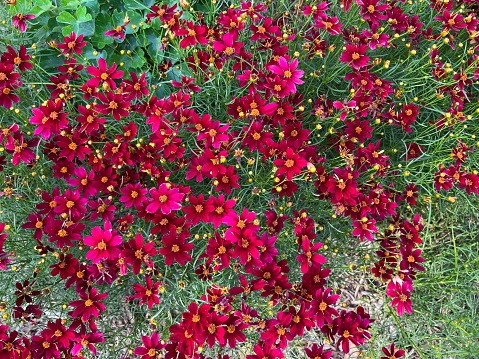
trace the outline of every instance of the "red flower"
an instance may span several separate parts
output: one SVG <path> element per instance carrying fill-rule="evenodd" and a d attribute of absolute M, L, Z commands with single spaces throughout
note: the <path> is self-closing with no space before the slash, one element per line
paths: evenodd
<path fill-rule="evenodd" d="M 332 288 L 327 288 L 326 290 L 320 289 L 316 290 L 313 297 L 310 308 L 308 313 L 311 318 L 315 318 L 317 323 L 317 327 L 321 327 L 325 324 L 333 324 L 333 316 L 338 316 L 338 312 L 330 306 L 338 301 L 339 295 L 335 294 L 330 295 Z"/>
<path fill-rule="evenodd" d="M 39 138 L 33 138 L 27 141 L 25 141 L 24 137 L 22 132 L 15 132 L 12 137 L 9 137 L 5 145 L 6 153 L 13 153 L 12 164 L 15 166 L 19 165 L 20 160 L 25 163 L 31 163 L 35 158 L 35 154 L 31 148 L 35 147 L 40 142 Z"/>
<path fill-rule="evenodd" d="M 214 50 L 219 53 L 223 53 L 226 57 L 230 57 L 235 54 L 239 54 L 243 46 L 243 42 L 236 42 L 238 35 L 235 33 L 228 33 L 223 34 L 221 40 L 218 40 L 213 43 Z"/>
<path fill-rule="evenodd" d="M 286 88 L 281 91 L 284 95 L 283 97 L 296 92 L 296 86 L 304 83 L 301 78 L 305 72 L 301 70 L 297 70 L 298 64 L 298 60 L 296 57 L 290 64 L 284 56 L 280 56 L 276 64 L 272 64 L 265 67 L 272 73 L 279 76 L 281 80 L 286 81 Z"/>
<path fill-rule="evenodd" d="M 478 194 L 479 194 L 479 176 L 474 173 L 469 173 L 463 172 L 460 177 L 458 187 L 462 189 L 463 188 L 465 188 L 467 194 L 470 195 L 471 193 Z"/>
<path fill-rule="evenodd" d="M 82 321 L 86 322 L 92 317 L 97 318 L 100 312 L 105 310 L 105 305 L 102 303 L 100 301 L 108 297 L 108 294 L 104 293 L 97 294 L 97 288 L 91 288 L 88 293 L 84 292 L 78 293 L 80 300 L 73 301 L 68 305 L 76 308 L 70 313 L 74 317 L 81 317 Z"/>
<path fill-rule="evenodd" d="M 28 61 L 30 57 L 27 53 L 26 47 L 20 44 L 20 49 L 18 53 L 9 45 L 7 47 L 7 51 L 2 54 L 1 61 L 3 63 L 8 63 L 16 65 L 21 72 L 32 69 L 33 65 Z"/>
<path fill-rule="evenodd" d="M 317 243 L 312 246 L 309 239 L 303 239 L 301 246 L 302 252 L 297 256 L 297 260 L 301 265 L 301 273 L 307 273 L 310 265 L 317 266 L 322 264 L 326 262 L 325 257 L 320 254 L 313 253 L 320 249 L 323 245 L 322 243 Z"/>
<path fill-rule="evenodd" d="M 212 197 L 213 199 L 212 204 L 215 209 L 210 213 L 209 218 L 210 222 L 214 223 L 214 228 L 218 228 L 223 222 L 224 224 L 224 219 L 229 216 L 234 212 L 233 208 L 236 203 L 233 199 L 229 200 L 225 200 L 223 193 L 217 197 L 219 198 Z"/>
<path fill-rule="evenodd" d="M 352 231 L 352 235 L 357 236 L 359 236 L 361 241 L 365 239 L 370 240 L 368 241 L 373 241 L 373 238 L 372 233 L 373 233 L 377 232 L 377 228 L 375 225 L 376 221 L 373 219 L 369 219 L 366 217 L 364 217 L 360 219 L 362 220 L 355 221 L 353 222 L 354 230 Z"/>
<path fill-rule="evenodd" d="M 65 36 L 64 38 L 64 42 L 57 45 L 58 49 L 62 50 L 61 55 L 71 56 L 74 52 L 78 55 L 82 53 L 82 48 L 86 46 L 86 41 L 83 41 L 84 35 L 80 33 L 79 37 L 75 32 L 72 32 L 69 36 Z"/>
<path fill-rule="evenodd" d="M 159 357 L 160 351 L 166 346 L 161 341 L 159 336 L 157 332 L 154 332 L 151 337 L 147 336 L 142 336 L 142 341 L 143 345 L 142 347 L 138 347 L 134 350 L 134 354 L 141 356 L 141 359 L 154 359 Z"/>
<path fill-rule="evenodd" d="M 225 328 L 224 324 L 228 318 L 227 316 L 221 316 L 217 314 L 214 310 L 208 317 L 208 324 L 205 330 L 198 333 L 199 340 L 206 342 L 211 349 L 217 341 L 221 347 L 226 346 L 225 335 Z"/>
<path fill-rule="evenodd" d="M 32 108 L 33 116 L 29 120 L 31 124 L 37 125 L 33 134 L 36 136 L 40 135 L 43 139 L 48 140 L 52 134 L 59 134 L 61 129 L 65 129 L 68 125 L 67 113 L 62 112 L 65 104 L 61 101 L 53 100 L 49 99 L 46 105 L 43 105 L 38 108 Z"/>
<path fill-rule="evenodd" d="M 89 350 L 96 356 L 96 347 L 92 344 L 98 343 L 106 341 L 101 332 L 84 333 L 86 332 L 82 328 L 79 335 L 75 339 L 76 344 L 71 348 L 71 354 L 75 356 L 79 354 L 83 349 L 84 347 L 88 347 Z M 77 358 L 79 357 L 74 357 Z"/>
<path fill-rule="evenodd" d="M 283 153 L 283 157 L 277 159 L 273 162 L 276 167 L 278 167 L 276 174 L 278 176 L 285 174 L 288 180 L 292 181 L 294 175 L 299 175 L 302 168 L 306 167 L 307 161 L 300 155 L 296 153 L 290 148 L 288 146 L 287 151 Z"/>
<path fill-rule="evenodd" d="M 148 96 L 149 92 L 147 87 L 146 76 L 146 72 L 142 73 L 140 79 L 135 72 L 130 72 L 131 80 L 124 80 L 123 83 L 124 87 L 123 91 L 127 96 L 127 100 L 139 99 L 143 96 Z"/>
<path fill-rule="evenodd" d="M 165 263 L 167 266 L 171 266 L 175 260 L 178 264 L 183 265 L 192 260 L 191 256 L 187 252 L 191 251 L 194 247 L 194 243 L 185 243 L 185 236 L 181 234 L 177 236 L 176 230 L 172 230 L 169 234 L 163 236 L 162 241 L 164 247 L 160 248 L 159 252 L 165 257 Z"/>
<path fill-rule="evenodd" d="M 76 158 L 80 160 L 84 160 L 86 156 L 91 152 L 91 150 L 86 143 L 87 143 L 90 138 L 78 131 L 74 131 L 73 135 L 57 136 L 53 140 L 60 149 L 59 156 L 64 156 L 67 160 L 72 161 Z"/>
<path fill-rule="evenodd" d="M 93 261 L 93 265 L 97 263 L 102 259 L 114 259 L 119 255 L 120 251 L 118 247 L 122 242 L 122 237 L 113 230 L 110 222 L 105 222 L 104 230 L 98 226 L 94 227 L 91 232 L 92 235 L 84 238 L 83 241 L 85 245 L 92 247 L 88 253 L 87 251 L 86 258 Z"/>
<path fill-rule="evenodd" d="M 187 220 L 191 221 L 193 225 L 195 225 L 201 222 L 209 222 L 209 214 L 215 210 L 215 208 L 212 203 L 213 201 L 212 196 L 205 201 L 203 193 L 198 196 L 191 195 L 188 197 L 190 206 L 185 206 L 181 209 L 185 212 Z"/>
<path fill-rule="evenodd" d="M 396 307 L 397 313 L 400 316 L 404 315 L 405 310 L 408 314 L 412 314 L 412 302 L 410 298 L 413 288 L 411 284 L 407 281 L 403 281 L 397 277 L 395 277 L 389 283 L 385 294 L 393 299 L 390 303 L 391 306 Z"/>
<path fill-rule="evenodd" d="M 338 17 L 333 17 L 326 16 L 315 19 L 315 27 L 321 29 L 325 29 L 329 34 L 334 35 L 339 35 L 341 32 L 341 27 L 344 25 L 340 23 Z M 321 53 L 320 51 L 320 55 L 322 55 Z"/>
<path fill-rule="evenodd" d="M 75 337 L 75 333 L 71 329 L 67 329 L 62 323 L 62 319 L 58 319 L 54 322 L 48 322 L 47 325 L 48 329 L 42 330 L 41 334 L 49 340 L 53 339 L 58 342 L 60 348 L 67 349 L 70 347 L 70 343 L 74 341 Z"/>
<path fill-rule="evenodd" d="M 152 197 L 150 202 L 146 208 L 146 212 L 150 213 L 154 213 L 160 210 L 164 214 L 168 214 L 172 211 L 181 209 L 181 202 L 185 194 L 179 192 L 179 188 L 170 188 L 166 183 L 162 183 L 158 188 L 159 189 L 154 188 L 150 189 L 150 193 Z"/>
<path fill-rule="evenodd" d="M 279 312 L 277 318 L 268 320 L 266 324 L 266 330 L 261 335 L 261 339 L 264 340 L 266 345 L 274 346 L 276 345 L 282 349 L 286 347 L 287 341 L 292 339 L 292 336 L 289 331 L 289 327 L 292 320 L 292 315 L 287 312 Z M 276 342 L 279 340 L 279 343 Z"/>
<path fill-rule="evenodd" d="M 78 190 L 74 191 L 67 189 L 63 195 L 57 196 L 54 198 L 57 205 L 53 208 L 54 213 L 59 214 L 66 213 L 70 219 L 80 219 L 86 211 L 85 203 L 86 204 L 88 200 L 85 198 L 83 198 Z"/>
<path fill-rule="evenodd" d="M 237 174 L 234 166 L 228 166 L 225 173 L 219 173 L 216 178 L 214 182 L 216 185 L 216 189 L 218 192 L 223 191 L 227 194 L 230 194 L 232 188 L 241 188 L 238 182 L 239 178 Z"/>
<path fill-rule="evenodd" d="M 211 258 L 218 258 L 220 262 L 218 269 L 225 268 L 229 267 L 230 263 L 230 259 L 232 256 L 232 250 L 233 244 L 222 237 L 219 233 L 215 231 L 215 236 L 209 239 L 206 250 L 204 256 Z"/>
<path fill-rule="evenodd" d="M 153 304 L 159 304 L 160 302 L 158 295 L 159 293 L 159 288 L 161 284 L 160 282 L 157 282 L 153 285 L 152 279 L 148 275 L 146 278 L 146 287 L 140 284 L 133 284 L 133 288 L 137 293 L 134 294 L 134 298 L 138 298 L 141 299 L 139 304 L 142 305 L 147 301 L 148 309 L 152 309 Z"/>
<path fill-rule="evenodd" d="M 406 245 L 401 247 L 401 253 L 402 259 L 400 263 L 400 269 L 404 271 L 416 270 L 420 271 L 424 271 L 426 269 L 418 263 L 422 263 L 425 259 L 420 256 L 422 251 L 419 249 L 414 249 L 414 243 L 406 243 Z"/>
<path fill-rule="evenodd" d="M 97 96 L 98 99 L 104 103 L 100 104 L 96 104 L 96 109 L 101 113 L 106 115 L 111 114 L 115 120 L 119 121 L 123 117 L 128 116 L 130 108 L 130 103 L 125 95 L 110 91 L 106 93 L 106 95 L 102 93 L 98 93 Z"/>
<path fill-rule="evenodd" d="M 52 269 L 51 276 L 55 276 L 59 274 L 61 279 L 65 279 L 75 274 L 77 270 L 79 261 L 70 253 L 66 255 L 60 253 L 59 262 L 50 266 Z"/>
<path fill-rule="evenodd" d="M 355 70 L 357 70 L 362 67 L 366 66 L 370 58 L 364 55 L 367 50 L 367 44 L 361 45 L 354 45 L 348 44 L 345 51 L 341 54 L 340 59 L 341 62 L 345 62 L 349 63 L 351 67 Z"/>
<path fill-rule="evenodd" d="M 208 38 L 204 35 L 208 35 L 208 28 L 204 25 L 196 25 L 191 21 L 186 21 L 186 28 L 180 29 L 176 31 L 176 36 L 187 36 L 181 40 L 180 45 L 181 48 L 186 48 L 189 46 L 195 46 L 197 42 L 201 45 L 204 45 L 208 43 Z"/>
<path fill-rule="evenodd" d="M 361 8 L 360 12 L 363 19 L 369 23 L 371 27 L 374 26 L 379 25 L 381 20 L 386 20 L 388 17 L 380 12 L 388 10 L 389 6 L 388 4 L 384 4 L 378 5 L 379 0 L 356 0 L 356 2 Z"/>
<path fill-rule="evenodd" d="M 114 90 L 116 89 L 116 84 L 114 80 L 122 77 L 124 72 L 120 70 L 116 70 L 117 66 L 115 62 L 108 70 L 106 60 L 101 57 L 98 61 L 98 68 L 94 66 L 88 66 L 87 70 L 90 75 L 95 76 L 87 81 L 87 86 L 95 88 L 101 84 L 107 88 Z"/>
<path fill-rule="evenodd" d="M 24 15 L 22 13 L 18 13 L 12 18 L 13 26 L 16 28 L 20 28 L 18 29 L 22 32 L 25 32 L 26 30 L 26 21 L 35 18 L 35 15 L 32 14 Z"/>
<path fill-rule="evenodd" d="M 386 356 L 383 356 L 379 359 L 397 359 L 403 357 L 405 353 L 405 351 L 401 349 L 396 348 L 394 343 L 390 343 L 392 344 L 388 347 L 382 347 L 382 350 L 385 355 Z"/>
<path fill-rule="evenodd" d="M 105 31 L 105 36 L 112 36 L 114 40 L 115 39 L 122 40 L 125 38 L 126 27 L 126 23 L 122 25 L 116 26 L 115 28 L 106 32 Z"/>
<path fill-rule="evenodd" d="M 218 121 L 211 121 L 206 129 L 205 127 L 198 135 L 196 140 L 201 141 L 205 140 L 205 146 L 208 147 L 219 148 L 221 144 L 229 139 L 227 132 L 229 126 L 228 124 L 221 126 L 221 123 Z"/>
<path fill-rule="evenodd" d="M 188 311 L 182 313 L 182 324 L 188 331 L 194 335 L 197 335 L 201 332 L 206 331 L 208 324 L 208 317 L 211 306 L 208 304 L 202 304 L 200 307 L 196 302 L 191 302 L 188 307 Z"/>
<path fill-rule="evenodd" d="M 256 344 L 253 348 L 255 355 L 248 355 L 247 354 L 246 359 L 275 359 L 284 358 L 284 355 L 282 351 L 278 347 L 274 346 L 271 345 L 264 342 L 259 343 L 261 344 Z"/>
<path fill-rule="evenodd" d="M 332 356 L 332 352 L 330 351 L 323 351 L 323 349 L 324 345 L 319 346 L 316 344 L 312 344 L 314 345 L 310 348 L 305 348 L 305 351 L 308 357 L 312 359 L 328 359 Z"/>
<path fill-rule="evenodd" d="M 78 105 L 78 112 L 81 114 L 75 118 L 81 125 L 79 130 L 89 135 L 95 131 L 99 130 L 101 125 L 106 122 L 106 119 L 97 117 L 99 113 L 96 109 L 96 105 L 90 104 L 86 106 Z"/>
<path fill-rule="evenodd" d="M 119 200 L 124 204 L 125 208 L 129 208 L 133 206 L 136 208 L 138 208 L 148 201 L 146 195 L 148 190 L 142 187 L 141 183 L 129 183 L 124 187 L 120 189 L 122 195 Z"/>
<path fill-rule="evenodd" d="M 139 233 L 137 233 L 134 239 L 130 239 L 125 245 L 125 247 L 122 253 L 124 256 L 126 264 L 132 265 L 132 270 L 135 275 L 140 274 L 140 268 L 143 263 L 148 266 L 153 266 L 151 258 L 155 256 L 157 252 L 154 246 L 155 246 L 154 242 L 150 241 L 144 244 L 144 240 L 143 236 Z"/>
<path fill-rule="evenodd" d="M 351 170 L 347 168 L 334 168 L 335 175 L 329 178 L 327 182 L 327 189 L 330 194 L 332 203 L 334 204 L 341 203 L 345 203 L 355 206 L 357 201 L 356 198 L 360 195 L 357 187 L 357 183 L 354 179 L 358 177 L 359 175 L 358 171 L 355 170 L 351 172 Z"/>

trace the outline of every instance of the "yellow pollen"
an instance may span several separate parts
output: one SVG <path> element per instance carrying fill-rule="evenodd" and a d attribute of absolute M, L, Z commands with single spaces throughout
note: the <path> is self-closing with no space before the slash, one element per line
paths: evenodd
<path fill-rule="evenodd" d="M 208 326 L 208 330 L 210 334 L 212 334 L 216 332 L 216 325 L 212 323 Z"/>
<path fill-rule="evenodd" d="M 176 245 L 173 245 L 171 249 L 173 253 L 179 252 L 180 249 L 178 245 L 174 244 Z"/>
<path fill-rule="evenodd" d="M 287 78 L 291 78 L 292 76 L 292 75 L 291 71 L 287 70 L 285 71 L 284 72 L 284 77 Z"/>
<path fill-rule="evenodd" d="M 106 248 L 106 244 L 102 239 L 102 241 L 98 243 L 97 248 L 101 250 L 105 250 Z"/>
<path fill-rule="evenodd" d="M 88 307 L 93 305 L 93 301 L 91 299 L 87 299 L 85 302 L 85 306 Z"/>

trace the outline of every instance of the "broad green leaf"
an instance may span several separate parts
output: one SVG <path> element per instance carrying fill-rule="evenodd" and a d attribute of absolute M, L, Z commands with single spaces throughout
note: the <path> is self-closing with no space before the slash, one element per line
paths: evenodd
<path fill-rule="evenodd" d="M 87 14 L 87 8 L 82 6 L 83 7 L 79 7 L 76 11 L 76 17 L 78 21 L 79 22 L 86 22 L 92 20 L 92 18 L 90 14 Z"/>
<path fill-rule="evenodd" d="M 76 24 L 69 25 L 62 27 L 62 32 L 63 36 L 67 36 L 74 32 L 78 34 L 79 33 L 79 29 L 78 24 L 74 23 Z"/>
<path fill-rule="evenodd" d="M 141 48 L 137 48 L 133 54 L 132 55 L 132 60 L 131 67 L 136 69 L 141 68 L 142 68 L 146 61 L 144 57 L 144 52 Z"/>
<path fill-rule="evenodd" d="M 91 21 L 84 22 L 79 24 L 79 33 L 84 35 L 85 36 L 93 36 L 95 32 L 95 23 L 92 19 Z"/>
<path fill-rule="evenodd" d="M 37 17 L 39 16 L 50 9 L 52 6 L 52 4 L 50 0 L 40 0 L 34 2 L 35 6 L 30 10 L 28 11 L 29 13 L 34 15 Z"/>
<path fill-rule="evenodd" d="M 78 8 L 81 4 L 82 3 L 78 0 L 61 0 L 60 4 L 60 8 L 65 10 L 68 9 L 74 9 Z"/>
<path fill-rule="evenodd" d="M 143 20 L 143 16 L 137 12 L 133 11 L 132 11 L 127 12 L 127 13 L 130 19 L 130 23 L 129 24 L 126 28 L 126 34 L 131 34 L 136 32 L 140 29 L 139 25 Z M 136 28 L 134 29 L 133 30 L 132 25 L 136 25 Z"/>
<path fill-rule="evenodd" d="M 108 14 L 100 13 L 95 19 L 95 32 L 91 40 L 94 46 L 98 49 L 103 49 L 107 45 L 113 43 L 113 38 L 109 36 L 104 36 L 105 32 L 112 29 L 111 18 Z"/>
<path fill-rule="evenodd" d="M 137 9 L 143 10 L 147 10 L 154 4 L 154 0 L 124 0 L 124 5 L 126 10 L 139 10 Z"/>
<path fill-rule="evenodd" d="M 116 8 L 113 12 L 112 17 L 111 17 L 113 25 L 116 27 L 116 26 L 120 26 L 124 24 L 125 14 L 125 12 L 119 12 Z"/>
<path fill-rule="evenodd" d="M 76 24 L 77 21 L 73 15 L 65 11 L 62 11 L 56 18 L 56 20 L 61 23 L 72 24 Z"/>
<path fill-rule="evenodd" d="M 46 11 L 50 9 L 52 6 L 52 1 L 50 0 L 37 0 L 33 2 L 36 7 L 39 7 Z"/>

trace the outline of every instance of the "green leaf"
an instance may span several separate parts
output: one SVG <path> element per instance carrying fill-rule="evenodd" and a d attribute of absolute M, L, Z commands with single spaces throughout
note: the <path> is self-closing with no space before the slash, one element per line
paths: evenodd
<path fill-rule="evenodd" d="M 46 11 L 50 9 L 52 7 L 52 3 L 51 0 L 36 0 L 34 3 L 36 7 L 39 7 Z"/>
<path fill-rule="evenodd" d="M 107 45 L 113 43 L 113 38 L 109 36 L 104 35 L 106 31 L 111 30 L 112 27 L 111 22 L 111 18 L 108 14 L 100 13 L 95 19 L 95 32 L 91 39 L 94 46 L 99 49 L 103 49 Z"/>
<path fill-rule="evenodd" d="M 139 25 L 142 20 L 143 20 L 143 16 L 137 12 L 133 11 L 127 13 L 130 19 L 130 23 L 129 24 L 126 28 L 126 34 L 131 34 L 136 32 L 139 31 L 140 27 Z M 136 29 L 134 29 L 133 30 L 132 25 L 136 25 Z"/>
<path fill-rule="evenodd" d="M 78 24 L 74 23 L 76 24 L 70 25 L 69 25 L 62 27 L 62 32 L 63 36 L 67 36 L 74 32 L 78 34 L 79 32 Z"/>
<path fill-rule="evenodd" d="M 79 24 L 79 33 L 84 35 L 85 36 L 93 36 L 95 32 L 95 23 L 92 19 L 91 21 L 84 22 Z"/>
<path fill-rule="evenodd" d="M 147 10 L 154 4 L 154 0 L 124 0 L 124 5 L 126 10 L 136 10 L 138 9 Z"/>
<path fill-rule="evenodd" d="M 78 8 L 81 4 L 82 3 L 78 0 L 61 0 L 60 4 L 60 8 L 63 9 L 74 9 Z"/>
<path fill-rule="evenodd" d="M 59 16 L 56 17 L 56 20 L 61 23 L 72 24 L 76 24 L 77 21 L 73 15 L 65 11 L 62 11 Z"/>
<path fill-rule="evenodd" d="M 52 4 L 50 0 L 38 0 L 40 1 L 35 1 L 35 5 L 29 12 L 29 13 L 34 15 L 37 17 L 47 11 L 52 7 Z"/>
<path fill-rule="evenodd" d="M 144 52 L 141 48 L 137 48 L 133 54 L 132 59 L 131 67 L 136 69 L 141 68 L 142 68 L 146 61 L 144 57 Z"/>
<path fill-rule="evenodd" d="M 83 7 L 79 7 L 76 11 L 76 17 L 79 23 L 80 22 L 86 22 L 92 20 L 92 16 L 89 14 L 87 14 L 87 8 L 82 6 Z"/>

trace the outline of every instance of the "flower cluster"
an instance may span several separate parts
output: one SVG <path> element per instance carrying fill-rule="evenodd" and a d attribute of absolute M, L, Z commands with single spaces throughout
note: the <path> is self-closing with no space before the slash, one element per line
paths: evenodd
<path fill-rule="evenodd" d="M 142 25 L 151 37 L 154 28 L 162 33 L 161 49 L 178 59 L 175 76 L 169 61 L 129 72 L 106 56 L 87 58 L 88 37 L 73 32 L 53 47 L 62 61 L 41 93 L 42 101 L 31 108 L 27 124 L 10 123 L 0 131 L 0 140 L 15 167 L 42 159 L 56 184 L 52 190 L 38 190 L 39 200 L 21 226 L 30 232 L 38 252 L 50 260 L 48 273 L 76 298 L 64 306 L 74 308 L 58 319 L 41 310 L 37 276 L 16 283 L 15 317 L 39 326 L 35 335 L 28 337 L 7 326 L 0 325 L 0 357 L 64 358 L 83 358 L 87 349 L 96 355 L 96 344 L 106 341 L 100 321 L 114 292 L 150 312 L 163 306 L 162 294 L 187 273 L 196 279 L 204 294 L 190 299 L 166 331 L 141 336 L 131 353 L 142 358 L 200 358 L 204 349 L 234 350 L 250 340 L 247 359 L 284 358 L 289 343 L 309 331 L 320 333 L 329 344 L 346 353 L 369 340 L 373 320 L 361 305 L 350 311 L 339 306 L 339 293 L 330 286 L 324 228 L 332 218 L 346 226 L 344 233 L 373 245 L 377 258 L 370 270 L 400 316 L 412 313 L 413 282 L 424 267 L 421 247 L 424 224 L 419 214 L 423 187 L 402 166 L 415 166 L 433 141 L 415 135 L 426 128 L 429 137 L 468 119 L 466 113 L 476 108 L 472 81 L 479 79 L 477 45 L 456 74 L 443 61 L 440 51 L 454 51 L 456 38 L 466 38 L 471 46 L 479 42 L 479 20 L 465 1 L 460 9 L 432 0 L 427 20 L 436 24 L 429 28 L 400 1 L 359 0 L 307 5 L 295 1 L 290 12 L 275 14 L 273 4 L 244 2 L 207 17 L 186 6 L 154 5 L 145 9 Z M 444 112 L 431 114 L 422 98 L 408 94 L 394 76 L 384 51 L 402 47 L 400 38 L 408 40 L 406 55 L 397 49 L 398 56 L 409 58 L 432 43 L 425 56 L 430 62 L 420 67 L 439 83 L 436 98 Z M 467 195 L 479 194 L 479 177 L 470 158 L 475 154 L 474 144 L 456 139 L 447 162 L 431 170 L 428 187 L 438 193 L 454 190 L 454 184 Z M 7 109 L 22 102 L 23 72 L 31 71 L 33 59 L 23 45 L 18 48 L 8 46 L 0 62 L 0 105 Z M 5 234 L 0 234 L 0 269 L 6 270 L 14 259 Z M 120 44 L 129 39 L 129 16 L 122 24 L 105 33 Z M 333 352 L 316 344 L 304 350 L 307 357 L 329 359 Z M 214 95 L 223 100 L 205 110 L 204 104 L 213 98 L 211 86 L 215 82 L 228 84 Z M 382 349 L 387 358 L 401 358 L 405 353 L 393 344 Z M 17 14 L 12 23 L 23 32 L 31 15 Z M 172 78 L 169 85 L 157 82 L 156 74 L 163 72 Z M 404 153 L 390 147 L 393 138 L 401 138 Z M 352 13 L 357 15 L 357 27 L 345 22 Z M 6 156 L 0 156 L 0 171 L 7 165 Z"/>

